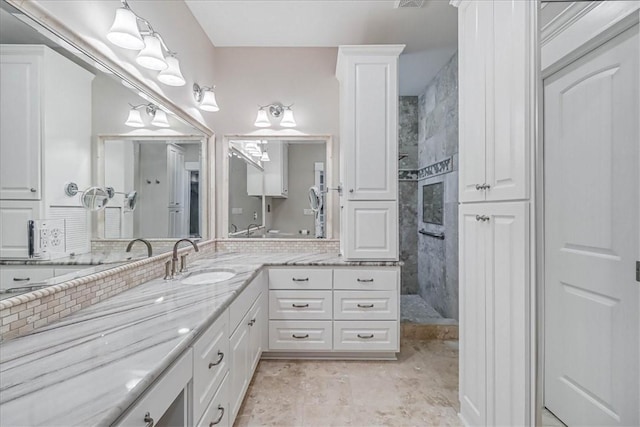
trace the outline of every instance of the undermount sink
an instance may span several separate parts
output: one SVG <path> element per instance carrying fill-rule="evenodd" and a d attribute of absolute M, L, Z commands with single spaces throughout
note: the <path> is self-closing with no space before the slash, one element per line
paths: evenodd
<path fill-rule="evenodd" d="M 197 272 L 190 273 L 189 276 L 181 280 L 181 284 L 192 285 L 207 285 L 216 283 L 228 280 L 234 277 L 237 274 L 234 272 L 229 270 L 217 269 L 210 269 Z"/>

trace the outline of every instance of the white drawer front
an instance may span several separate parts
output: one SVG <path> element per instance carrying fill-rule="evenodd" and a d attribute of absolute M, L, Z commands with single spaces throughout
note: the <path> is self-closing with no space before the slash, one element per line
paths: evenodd
<path fill-rule="evenodd" d="M 398 321 L 334 321 L 334 350 L 353 351 L 399 351 L 399 344 Z"/>
<path fill-rule="evenodd" d="M 398 298 L 397 291 L 335 291 L 334 298 L 334 311 L 336 320 L 397 320 L 398 316 Z"/>
<path fill-rule="evenodd" d="M 295 269 L 289 269 L 271 268 L 269 271 L 269 289 L 298 289 L 313 290 L 332 289 L 333 270 L 329 268 L 323 269 L 318 268 L 312 269 L 303 268 Z"/>
<path fill-rule="evenodd" d="M 332 320 L 332 291 L 317 291 L 273 290 L 269 292 L 269 313 L 270 319 L 277 320 L 295 319 L 306 320 Z"/>
<path fill-rule="evenodd" d="M 32 267 L 27 266 L 17 268 L 12 266 L 2 265 L 0 268 L 0 289 L 8 289 L 13 288 L 33 286 L 39 282 L 54 277 L 54 268 Z"/>
<path fill-rule="evenodd" d="M 357 290 L 397 290 L 399 279 L 398 269 L 394 267 L 386 269 L 334 269 L 334 289 Z"/>
<path fill-rule="evenodd" d="M 230 427 L 229 395 L 228 385 L 229 381 L 229 375 L 226 375 L 223 381 L 214 396 L 196 427 L 210 427 L 214 426 L 219 427 Z"/>
<path fill-rule="evenodd" d="M 193 346 L 194 366 L 193 387 L 194 419 L 198 419 L 205 410 L 211 399 L 225 377 L 229 369 L 229 361 L 230 357 L 229 348 L 229 314 L 226 310 L 207 330 L 196 342 Z"/>
<path fill-rule="evenodd" d="M 331 350 L 332 346 L 332 321 L 269 321 L 269 350 Z"/>

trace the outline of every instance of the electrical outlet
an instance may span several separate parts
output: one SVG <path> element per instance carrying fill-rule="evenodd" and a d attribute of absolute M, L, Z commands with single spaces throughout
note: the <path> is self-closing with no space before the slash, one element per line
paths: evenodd
<path fill-rule="evenodd" d="M 258 214 L 255 210 L 253 214 L 253 219 L 256 220 L 258 219 Z"/>
<path fill-rule="evenodd" d="M 314 215 L 314 211 L 311 209 L 303 209 L 303 213 L 304 215 L 308 215 L 312 216 Z"/>
<path fill-rule="evenodd" d="M 232 208 L 232 214 L 235 215 L 241 215 L 243 212 L 243 208 Z"/>

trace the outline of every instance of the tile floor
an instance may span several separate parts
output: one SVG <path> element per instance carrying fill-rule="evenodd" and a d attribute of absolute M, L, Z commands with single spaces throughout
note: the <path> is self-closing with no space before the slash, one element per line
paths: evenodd
<path fill-rule="evenodd" d="M 270 426 L 274 427 L 297 426 L 358 426 L 362 427 L 385 426 L 457 426 L 461 424 L 457 417 L 458 351 L 456 341 L 421 341 L 403 340 L 398 361 L 320 361 L 264 360 L 260 362 L 234 426 Z"/>

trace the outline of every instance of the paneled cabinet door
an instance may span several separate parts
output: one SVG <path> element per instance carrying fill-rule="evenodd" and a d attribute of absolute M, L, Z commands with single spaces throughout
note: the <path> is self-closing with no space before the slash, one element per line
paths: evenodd
<path fill-rule="evenodd" d="M 464 204 L 460 206 L 460 311 L 460 412 L 467 425 L 526 425 L 525 405 L 528 383 L 526 366 L 528 337 L 524 335 L 529 282 L 526 267 L 526 255 L 520 248 L 528 246 L 528 202 L 512 202 L 514 203 Z"/>
<path fill-rule="evenodd" d="M 250 354 L 249 352 L 250 360 L 249 365 L 250 371 L 249 376 L 251 376 L 259 361 L 263 350 L 264 350 L 264 336 L 268 331 L 267 319 L 265 305 L 266 297 L 267 297 L 265 292 L 263 292 L 253 305 L 249 312 L 250 336 Z"/>
<path fill-rule="evenodd" d="M 9 200 L 41 200 L 41 109 L 40 70 L 41 59 L 38 55 L 10 54 L 3 49 L 0 52 L 0 93 L 2 93 L 0 109 L 0 199 Z"/>
<path fill-rule="evenodd" d="M 27 258 L 29 254 L 28 220 L 40 219 L 40 211 L 39 202 L 32 202 L 0 201 L 0 257 L 5 258 Z"/>
<path fill-rule="evenodd" d="M 529 170 L 526 118 L 529 102 L 527 80 L 529 62 L 529 33 L 526 17 L 528 2 L 474 1 L 462 1 L 459 8 L 459 68 L 460 148 L 459 193 L 461 202 L 498 201 L 519 200 L 528 197 L 527 185 Z"/>
<path fill-rule="evenodd" d="M 346 204 L 347 216 L 346 232 L 344 235 L 348 237 L 345 243 L 345 257 L 350 260 L 383 259 L 396 260 L 398 256 L 398 224 L 397 203 L 393 201 L 377 201 L 373 202 L 351 201 Z"/>
<path fill-rule="evenodd" d="M 231 354 L 230 367 L 230 392 L 229 401 L 230 399 L 231 420 L 234 420 L 241 406 L 245 391 L 250 380 L 250 334 L 248 322 L 248 316 L 245 316 L 236 330 L 230 339 L 230 350 Z"/>

